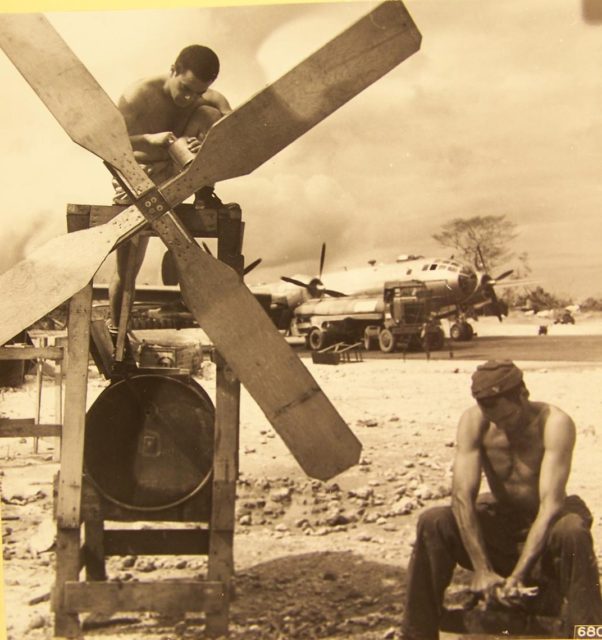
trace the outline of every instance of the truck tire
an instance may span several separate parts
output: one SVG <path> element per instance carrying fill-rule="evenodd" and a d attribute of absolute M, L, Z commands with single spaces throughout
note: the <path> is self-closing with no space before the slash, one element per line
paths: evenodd
<path fill-rule="evenodd" d="M 314 351 L 317 351 L 327 346 L 327 336 L 326 332 L 314 326 L 310 332 L 307 337 L 307 344 L 308 348 Z"/>
<path fill-rule="evenodd" d="M 378 336 L 374 335 L 375 334 L 367 329 L 364 332 L 363 338 L 364 348 L 366 351 L 375 350 L 377 349 L 379 345 L 378 340 Z"/>
<path fill-rule="evenodd" d="M 385 353 L 393 353 L 396 349 L 396 339 L 392 332 L 388 328 L 383 328 L 380 332 L 378 337 L 380 350 Z"/>

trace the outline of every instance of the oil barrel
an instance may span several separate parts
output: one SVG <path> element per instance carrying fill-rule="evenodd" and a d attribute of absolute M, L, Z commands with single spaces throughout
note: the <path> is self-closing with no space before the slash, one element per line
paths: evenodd
<path fill-rule="evenodd" d="M 213 463 L 214 429 L 214 408 L 210 398 L 200 385 L 190 378 L 184 380 L 158 374 L 140 374 L 116 381 L 103 390 L 87 412 L 85 429 L 84 464 L 87 476 L 105 498 L 123 507 L 144 511 L 160 510 L 180 504 L 199 492 L 209 480 Z"/>

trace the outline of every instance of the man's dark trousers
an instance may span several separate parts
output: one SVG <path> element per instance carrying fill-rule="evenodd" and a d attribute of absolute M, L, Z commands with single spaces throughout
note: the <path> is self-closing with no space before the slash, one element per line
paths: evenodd
<path fill-rule="evenodd" d="M 463 546 L 457 524 L 450 507 L 436 507 L 428 510 L 420 516 L 417 528 L 417 537 L 408 570 L 406 602 L 402 630 L 403 637 L 414 640 L 434 640 L 438 638 L 444 592 L 451 580 L 456 564 L 472 570 L 470 561 Z M 568 496 L 562 511 L 551 526 L 543 553 L 531 573 L 554 579 L 560 593 L 567 601 L 565 624 L 568 636 L 572 637 L 573 624 L 602 624 L 602 600 L 600 595 L 599 576 L 591 533 L 592 516 L 585 504 L 578 496 Z M 477 515 L 485 541 L 487 553 L 494 570 L 502 576 L 508 576 L 515 566 L 531 523 L 501 505 L 489 494 L 482 494 L 477 501 Z"/>

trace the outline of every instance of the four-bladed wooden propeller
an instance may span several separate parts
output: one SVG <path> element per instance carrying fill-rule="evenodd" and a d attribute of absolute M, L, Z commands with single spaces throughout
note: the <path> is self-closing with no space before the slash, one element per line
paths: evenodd
<path fill-rule="evenodd" d="M 109 252 L 149 222 L 174 256 L 186 305 L 267 417 L 307 474 L 320 479 L 328 479 L 359 461 L 361 445 L 292 350 L 287 345 L 236 272 L 204 252 L 182 226 L 171 209 L 206 184 L 249 173 L 418 49 L 422 38 L 401 1 L 387 1 L 212 127 L 194 161 L 186 171 L 160 186 L 159 191 L 135 161 L 123 119 L 107 95 L 43 16 L 32 14 L 0 15 L 0 45 L 72 139 L 115 167 L 139 199 L 107 224 L 56 238 L 0 277 L 0 288 L 5 302 L 0 310 L 0 345 L 73 295 L 89 282 Z"/>

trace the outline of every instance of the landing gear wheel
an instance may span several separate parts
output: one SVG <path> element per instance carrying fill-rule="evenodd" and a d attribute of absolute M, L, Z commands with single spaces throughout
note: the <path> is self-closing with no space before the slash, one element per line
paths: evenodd
<path fill-rule="evenodd" d="M 378 337 L 380 350 L 385 353 L 391 353 L 395 351 L 396 347 L 396 342 L 395 338 L 393 334 L 390 330 L 385 328 L 381 330 Z"/>
<path fill-rule="evenodd" d="M 474 335 L 474 331 L 472 326 L 467 322 L 453 323 L 450 328 L 450 336 L 453 340 L 458 341 L 467 341 L 471 340 Z"/>
<path fill-rule="evenodd" d="M 460 324 L 456 323 L 455 323 L 451 325 L 450 330 L 450 336 L 453 340 L 458 341 L 462 339 L 462 328 Z"/>

